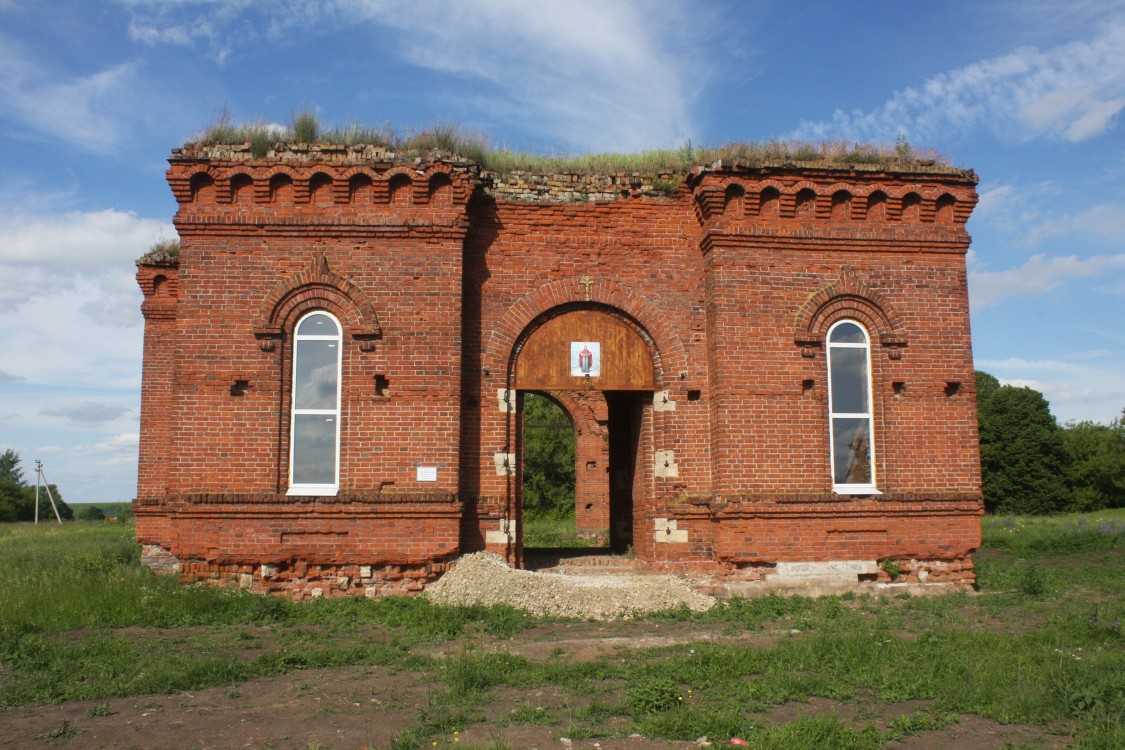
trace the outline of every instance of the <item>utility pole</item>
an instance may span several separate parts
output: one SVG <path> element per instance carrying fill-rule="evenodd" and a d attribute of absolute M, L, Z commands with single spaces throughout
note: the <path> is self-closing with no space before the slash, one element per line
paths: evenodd
<path fill-rule="evenodd" d="M 61 525 L 61 518 L 58 509 L 43 468 L 42 462 L 36 459 L 37 481 L 35 507 L 35 523 L 38 524 L 39 496 L 39 489 L 41 484 L 45 488 L 57 521 Z"/>

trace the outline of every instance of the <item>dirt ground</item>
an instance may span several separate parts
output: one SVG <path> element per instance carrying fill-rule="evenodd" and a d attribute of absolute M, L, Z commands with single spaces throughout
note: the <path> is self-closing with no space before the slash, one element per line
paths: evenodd
<path fill-rule="evenodd" d="M 397 733 L 415 724 L 431 697 L 445 688 L 422 673 L 364 666 L 325 670 L 307 670 L 230 686 L 181 693 L 27 707 L 0 712 L 0 748 L 197 749 L 383 750 Z M 487 701 L 472 712 L 486 720 L 465 727 L 458 735 L 438 738 L 438 747 L 506 745 L 514 750 L 561 748 L 604 750 L 654 750 L 698 748 L 697 743 L 656 739 L 629 734 L 627 718 L 615 717 L 603 724 L 615 737 L 595 740 L 566 738 L 566 726 L 544 726 L 509 720 L 515 711 L 541 710 L 555 714 L 579 707 L 583 699 L 557 686 L 532 691 L 494 690 Z M 477 648 L 515 653 L 532 660 L 559 658 L 586 660 L 628 649 L 657 647 L 710 639 L 769 648 L 781 634 L 769 631 L 736 635 L 694 626 L 689 631 L 670 623 L 617 622 L 556 624 L 535 627 L 507 640 L 481 639 L 473 644 Z M 945 730 L 920 732 L 895 747 L 904 750 L 1001 750 L 1010 744 L 1049 748 L 1064 748 L 1069 738 L 1050 734 L 1037 727 L 1002 724 L 969 714 Z M 804 715 L 832 714 L 859 727 L 871 721 L 883 729 L 890 720 L 927 706 L 924 702 L 885 704 L 873 699 L 842 702 L 816 698 L 806 703 L 784 704 L 756 717 L 760 726 L 785 723 Z M 467 645 L 462 640 L 429 649 L 434 656 L 459 650 Z M 710 738 L 715 747 L 726 747 L 728 738 Z"/>

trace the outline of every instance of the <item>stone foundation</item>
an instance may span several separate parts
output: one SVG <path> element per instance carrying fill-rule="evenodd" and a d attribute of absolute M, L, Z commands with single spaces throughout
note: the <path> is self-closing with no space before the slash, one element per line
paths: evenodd
<path fill-rule="evenodd" d="M 283 562 L 252 564 L 221 563 L 202 560 L 181 560 L 157 545 L 145 545 L 141 561 L 159 573 L 177 574 L 184 583 L 209 583 L 262 593 L 279 594 L 298 601 L 315 598 L 349 596 L 365 596 L 369 598 L 391 595 L 409 595 L 419 593 L 453 566 L 449 561 L 407 565 L 312 565 L 300 562 Z"/>

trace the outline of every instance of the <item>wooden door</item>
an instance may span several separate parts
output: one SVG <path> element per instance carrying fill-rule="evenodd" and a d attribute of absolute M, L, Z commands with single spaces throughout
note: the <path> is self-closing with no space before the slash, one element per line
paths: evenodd
<path fill-rule="evenodd" d="M 522 390 L 559 390 L 650 391 L 655 389 L 654 368 L 649 348 L 640 335 L 623 321 L 605 312 L 594 310 L 576 310 L 548 320 L 530 335 L 518 356 L 515 372 L 515 388 Z"/>

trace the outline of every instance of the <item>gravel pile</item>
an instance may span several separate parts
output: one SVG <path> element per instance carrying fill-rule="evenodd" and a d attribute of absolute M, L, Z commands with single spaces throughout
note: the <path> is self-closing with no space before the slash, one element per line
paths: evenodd
<path fill-rule="evenodd" d="M 685 606 L 695 611 L 705 611 L 715 604 L 715 598 L 697 592 L 681 579 L 670 575 L 634 574 L 567 574 L 513 569 L 495 553 L 478 552 L 461 557 L 454 568 L 425 589 L 424 596 L 436 603 L 454 605 L 482 605 L 507 604 L 536 614 L 598 620 L 618 619 L 636 614 Z"/>

